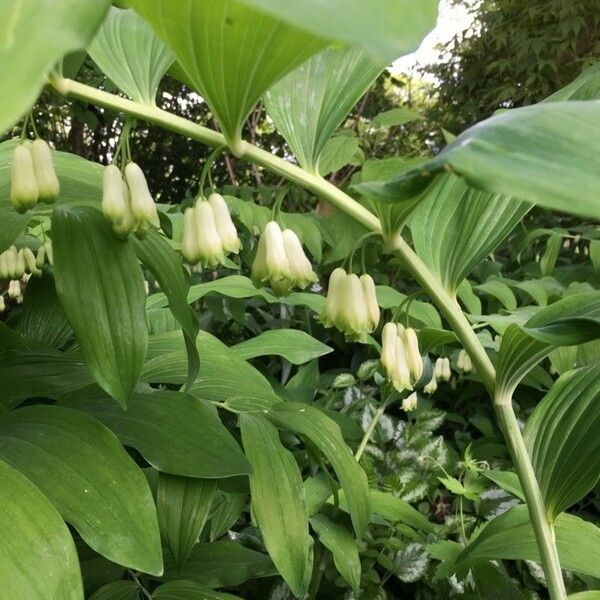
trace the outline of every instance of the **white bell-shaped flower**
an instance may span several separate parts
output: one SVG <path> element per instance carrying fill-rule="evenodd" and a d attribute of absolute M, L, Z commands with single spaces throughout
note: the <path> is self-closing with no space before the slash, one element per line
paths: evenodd
<path fill-rule="evenodd" d="M 237 230 L 232 220 L 226 201 L 220 194 L 213 193 L 208 197 L 208 202 L 213 210 L 216 227 L 223 249 L 225 253 L 239 253 L 241 246 L 241 242 L 238 236 Z"/>
<path fill-rule="evenodd" d="M 360 278 L 361 283 L 365 300 L 365 302 L 371 326 L 371 331 L 375 330 L 379 324 L 380 316 L 380 311 L 377 299 L 375 285 L 373 278 L 367 274 L 363 274 Z"/>
<path fill-rule="evenodd" d="M 256 256 L 252 268 L 252 278 L 258 285 L 271 284 L 274 282 L 291 279 L 291 275 L 289 262 L 285 250 L 281 228 L 276 221 L 270 221 L 266 225 L 262 235 L 259 240 Z"/>
<path fill-rule="evenodd" d="M 152 225 L 158 228 L 160 225 L 156 205 L 150 193 L 145 176 L 139 165 L 131 161 L 125 168 L 125 179 L 129 189 L 131 208 L 136 234 L 142 236 Z"/>
<path fill-rule="evenodd" d="M 401 407 L 406 412 L 411 412 L 417 407 L 418 397 L 416 392 L 414 392 L 407 397 L 403 399 Z"/>
<path fill-rule="evenodd" d="M 417 334 L 412 328 L 408 327 L 403 330 L 402 334 L 408 363 L 411 376 L 414 382 L 418 382 L 421 378 L 423 373 L 423 361 L 420 353 Z"/>
<path fill-rule="evenodd" d="M 39 190 L 34 169 L 32 156 L 30 148 L 31 144 L 27 144 L 23 143 L 16 146 L 13 153 L 11 171 L 11 188 L 10 197 L 12 205 L 17 212 L 23 213 L 34 206 L 38 202 Z"/>
<path fill-rule="evenodd" d="M 198 200 L 194 208 L 194 218 L 196 229 L 197 255 L 202 266 L 206 267 L 213 266 L 223 263 L 225 259 L 221 242 L 217 229 L 213 210 L 210 204 L 204 200 Z"/>
<path fill-rule="evenodd" d="M 290 229 L 286 229 L 282 231 L 282 236 L 285 253 L 288 260 L 290 272 L 290 278 L 293 285 L 302 289 L 319 279 L 313 269 L 311 264 L 304 251 L 300 240 L 294 231 Z"/>
<path fill-rule="evenodd" d="M 58 198 L 60 190 L 60 185 L 54 169 L 50 147 L 43 139 L 35 139 L 31 145 L 31 152 L 34 170 L 39 192 L 39 201 L 47 203 L 52 203 Z"/>

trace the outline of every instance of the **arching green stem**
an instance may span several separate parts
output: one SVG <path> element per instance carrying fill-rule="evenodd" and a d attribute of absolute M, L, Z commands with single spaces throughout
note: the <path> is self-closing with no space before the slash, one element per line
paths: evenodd
<path fill-rule="evenodd" d="M 510 410 L 495 405 L 498 419 L 508 445 L 525 494 L 534 529 L 542 563 L 546 576 L 551 600 L 562 600 L 566 598 L 555 542 L 551 526 L 546 520 L 540 490 L 514 413 L 509 403 Z M 402 237 L 398 235 L 393 243 L 393 251 L 404 263 L 408 270 L 437 306 L 469 355 L 484 385 L 493 400 L 495 389 L 495 369 L 485 350 L 457 302 L 446 290 Z M 141 104 L 107 93 L 74 81 L 55 76 L 51 82 L 60 93 L 139 118 L 213 147 L 226 145 L 226 140 L 222 134 L 155 107 Z M 239 158 L 247 160 L 305 188 L 344 212 L 370 230 L 381 233 L 382 226 L 378 218 L 358 202 L 324 179 L 246 142 L 242 141 L 236 144 L 235 153 Z"/>

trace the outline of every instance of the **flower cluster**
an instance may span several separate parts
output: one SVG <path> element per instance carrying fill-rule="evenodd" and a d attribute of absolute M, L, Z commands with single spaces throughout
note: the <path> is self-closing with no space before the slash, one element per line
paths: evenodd
<path fill-rule="evenodd" d="M 53 203 L 60 193 L 60 185 L 53 166 L 51 151 L 45 140 L 37 139 L 32 142 L 26 141 L 16 146 L 13 155 L 11 173 L 11 188 L 10 197 L 12 205 L 17 212 L 23 213 L 32 208 L 40 201 L 46 203 Z"/>
<path fill-rule="evenodd" d="M 103 214 L 111 223 L 116 234 L 125 238 L 132 231 L 139 237 L 144 237 L 151 226 L 160 227 L 156 205 L 150 193 L 146 179 L 140 167 L 135 162 L 130 162 L 125 168 L 123 177 L 118 167 L 114 164 L 106 167 L 103 174 L 103 187 L 102 210 Z"/>
<path fill-rule="evenodd" d="M 423 361 L 419 349 L 416 332 L 411 328 L 406 328 L 399 324 L 389 322 L 383 327 L 382 340 L 381 363 L 386 372 L 388 378 L 399 392 L 407 389 L 412 390 L 414 384 L 420 380 L 423 374 Z"/>
<path fill-rule="evenodd" d="M 276 294 L 283 295 L 288 294 L 294 286 L 302 289 L 318 279 L 302 247 L 300 240 L 294 231 L 287 229 L 282 230 L 276 221 L 269 221 L 266 226 L 259 240 L 256 255 L 252 267 L 252 278 L 257 286 L 268 285 Z"/>
<path fill-rule="evenodd" d="M 335 327 L 346 334 L 349 338 L 364 342 L 369 334 L 373 332 L 379 323 L 380 313 L 375 290 L 375 285 L 371 276 L 364 274 L 359 277 L 355 274 L 348 273 L 342 268 L 336 268 L 330 275 L 328 291 L 324 310 L 320 318 L 322 323 L 327 327 Z"/>
<path fill-rule="evenodd" d="M 436 359 L 431 379 L 423 388 L 424 393 L 431 395 L 437 390 L 437 385 L 438 381 L 449 381 L 451 377 L 450 360 L 447 358 L 440 357 Z"/>
<path fill-rule="evenodd" d="M 13 245 L 7 250 L 0 255 L 0 279 L 17 280 L 21 279 L 24 275 L 34 275 L 39 276 L 42 274 L 41 267 L 43 266 L 47 252 L 46 246 L 40 245 L 36 256 L 30 248 L 26 247 L 18 249 Z"/>
<path fill-rule="evenodd" d="M 239 253 L 241 245 L 236 228 L 231 218 L 225 199 L 217 193 L 212 193 L 207 200 L 199 198 L 193 207 L 186 209 L 184 216 L 184 223 L 181 250 L 183 256 L 189 264 L 204 267 L 211 267 L 224 262 L 226 253 Z"/>
<path fill-rule="evenodd" d="M 458 354 L 457 365 L 458 369 L 465 373 L 469 373 L 473 371 L 473 365 L 470 357 L 464 349 L 461 349 Z"/>

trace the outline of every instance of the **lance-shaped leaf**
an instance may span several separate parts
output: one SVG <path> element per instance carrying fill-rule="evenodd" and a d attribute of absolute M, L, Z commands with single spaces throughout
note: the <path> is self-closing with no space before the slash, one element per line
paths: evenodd
<path fill-rule="evenodd" d="M 600 292 L 592 292 L 569 296 L 537 312 L 521 326 L 515 323 L 508 326 L 504 332 L 500 347 L 497 365 L 496 396 L 499 401 L 508 402 L 516 387 L 526 374 L 556 346 L 571 346 L 590 341 L 600 336 Z"/>
<path fill-rule="evenodd" d="M 424 198 L 412 215 L 410 227 L 416 252 L 451 294 L 455 294 L 459 285 L 479 263 L 503 241 L 531 207 L 526 203 L 499 195 L 483 192 L 467 186 L 459 177 L 446 175 L 439 178 L 427 192 Z"/>
<path fill-rule="evenodd" d="M 373 59 L 362 49 L 357 46 L 347 48 L 328 48 L 313 56 L 270 88 L 265 97 L 267 111 L 279 131 L 286 140 L 302 167 L 312 172 L 318 172 L 319 157 L 326 143 L 334 132 L 342 123 L 352 108 L 371 85 L 386 65 Z"/>
<path fill-rule="evenodd" d="M 171 581 L 163 584 L 154 590 L 152 594 L 153 600 L 238 600 L 240 596 L 235 596 L 231 594 L 214 590 L 201 585 L 193 581 L 179 580 L 181 581 Z"/>
<path fill-rule="evenodd" d="M 95 591 L 93 595 L 89 597 L 89 600 L 138 600 L 140 588 L 138 584 L 134 581 L 114 581 L 103 586 Z"/>
<path fill-rule="evenodd" d="M 488 559 L 529 560 L 540 561 L 539 552 L 536 544 L 534 532 L 526 505 L 518 505 L 488 522 L 478 535 L 465 549 L 458 558 L 457 563 L 466 559 L 484 558 Z M 600 563 L 597 559 L 600 553 L 600 529 L 591 523 L 569 514 L 561 514 L 555 522 L 556 543 L 562 568 L 596 577 L 600 577 Z"/>
<path fill-rule="evenodd" d="M 596 63 L 586 69 L 572 82 L 543 100 L 542 102 L 553 102 L 571 100 L 585 100 L 600 99 L 600 64 Z"/>
<path fill-rule="evenodd" d="M 134 251 L 128 241 L 117 239 L 99 210 L 86 207 L 67 208 L 60 206 L 53 211 L 52 225 L 56 289 L 62 306 L 74 331 L 88 365 L 98 384 L 125 408 L 138 379 L 146 356 L 148 334 L 145 318 L 145 296 L 142 272 Z"/>
<path fill-rule="evenodd" d="M 586 217 L 600 218 L 600 203 L 597 198 L 600 187 L 600 100 L 584 101 L 550 102 L 508 111 L 490 118 L 468 129 L 434 158 L 388 182 L 359 184 L 358 189 L 367 196 L 392 201 L 398 201 L 412 197 L 430 185 L 434 177 L 442 171 L 451 171 L 462 177 L 472 186 L 493 193 L 522 199 L 548 208 Z"/>
<path fill-rule="evenodd" d="M 0 5 L 0 56 L 2 75 L 0 79 L 0 96 L 3 100 L 0 118 L 0 133 L 2 133 L 27 112 L 41 90 L 50 71 L 63 56 L 72 51 L 85 48 L 103 19 L 110 4 L 110 0 L 96 0 L 92 2 L 82 2 L 78 0 L 40 0 L 36 2 L 24 2 L 20 0 L 4 0 Z"/>
<path fill-rule="evenodd" d="M 83 600 L 84 596 L 78 558 L 74 543 L 67 527 L 56 510 L 40 490 L 27 478 L 0 459 L 0 503 L 2 507 L 0 514 L 0 577 L 2 581 L 2 595 L 13 600 Z"/>
<path fill-rule="evenodd" d="M 180 570 L 196 543 L 209 515 L 216 487 L 216 481 L 159 474 L 156 495 L 158 520 L 161 533 L 166 545 L 169 549 L 176 568 Z"/>
<path fill-rule="evenodd" d="M 154 275 L 169 302 L 170 310 L 181 325 L 185 341 L 188 359 L 188 374 L 186 388 L 190 387 L 196 378 L 199 368 L 199 360 L 196 339 L 199 329 L 199 324 L 196 312 L 189 306 L 187 297 L 190 287 L 189 275 L 183 266 L 182 259 L 173 249 L 164 236 L 155 231 L 150 231 L 142 241 L 132 237 L 133 246 L 139 259 Z"/>
<path fill-rule="evenodd" d="M 308 512 L 303 496 L 303 485 L 300 470 L 292 453 L 283 446 L 279 438 L 279 432 L 270 422 L 260 415 L 242 414 L 240 420 L 242 439 L 247 457 L 253 469 L 250 479 L 252 510 L 256 522 L 262 533 L 265 545 L 273 562 L 296 597 L 304 597 L 312 574 L 313 553 L 313 541 L 309 533 Z"/>
<path fill-rule="evenodd" d="M 174 53 L 185 78 L 206 101 L 214 114 L 228 142 L 234 151 L 240 151 L 242 126 L 254 106 L 269 87 L 283 76 L 325 46 L 325 40 L 264 13 L 259 12 L 234 0 L 131 0 L 130 5 L 147 20 L 166 44 Z"/>
<path fill-rule="evenodd" d="M 569 372 L 559 378 L 528 419 L 524 434 L 525 441 L 544 497 L 549 519 L 553 520 L 559 514 L 583 498 L 596 484 L 600 476 L 600 401 L 600 366 L 592 366 Z"/>
<path fill-rule="evenodd" d="M 85 412 L 102 422 L 117 435 L 123 444 L 137 449 L 147 461 L 159 471 L 182 476 L 204 478 L 221 478 L 249 474 L 250 468 L 237 442 L 221 422 L 213 407 L 202 400 L 181 392 L 149 389 L 135 392 L 126 411 L 117 405 L 98 388 L 94 386 L 85 390 L 81 390 L 62 399 L 62 404 Z"/>
<path fill-rule="evenodd" d="M 174 59 L 172 54 L 158 38 L 148 23 L 131 10 L 123 10 L 112 7 L 89 48 L 88 53 L 100 68 L 120 90 L 136 101 L 154 107 L 158 85 Z"/>
<path fill-rule="evenodd" d="M 156 513 L 151 493 L 143 473 L 122 447 L 114 435 L 99 422 L 80 412 L 61 407 L 37 405 L 18 409 L 0 417 L 0 456 L 28 477 L 43 491 L 65 520 L 73 525 L 87 544 L 107 558 L 117 563 L 157 575 L 162 574 L 162 558 Z"/>
<path fill-rule="evenodd" d="M 304 0 L 300 2 L 293 0 L 241 0 L 246 4 L 265 11 L 296 26 L 332 40 L 344 42 L 351 45 L 360 45 L 366 48 L 368 52 L 378 59 L 388 63 L 416 49 L 425 35 L 435 26 L 438 0 L 421 0 L 417 3 L 410 0 L 377 0 L 366 3 L 362 0 Z"/>

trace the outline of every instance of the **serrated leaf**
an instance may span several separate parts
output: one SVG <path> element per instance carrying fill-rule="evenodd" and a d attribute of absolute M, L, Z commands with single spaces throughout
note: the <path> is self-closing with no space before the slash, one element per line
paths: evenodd
<path fill-rule="evenodd" d="M 173 55 L 156 36 L 150 26 L 132 10 L 122 10 L 112 6 L 107 16 L 87 50 L 94 61 L 119 89 L 137 102 L 150 106 L 155 106 L 156 91 L 162 78 L 174 60 Z"/>
<path fill-rule="evenodd" d="M 281 444 L 278 431 L 271 423 L 260 415 L 242 414 L 239 419 L 243 443 L 246 455 L 253 469 L 250 480 L 252 511 L 257 524 L 261 531 L 266 548 L 278 570 L 295 595 L 301 598 L 306 593 L 312 572 L 313 554 L 313 540 L 309 534 L 308 513 L 303 497 L 302 479 L 299 468 L 293 455 Z"/>
<path fill-rule="evenodd" d="M 206 480 L 162 474 L 158 475 L 156 498 L 158 521 L 161 535 L 172 556 L 176 569 L 181 570 L 186 560 L 196 543 L 209 515 L 217 483 L 213 480 Z"/>
<path fill-rule="evenodd" d="M 342 147 L 336 148 L 335 154 L 343 153 L 344 159 L 336 161 L 319 160 L 329 139 L 386 65 L 373 59 L 362 49 L 357 47 L 339 48 L 330 47 L 313 56 L 270 88 L 265 96 L 267 112 L 287 142 L 302 167 L 312 172 L 320 172 L 323 176 L 348 164 L 358 149 L 358 139 L 354 136 L 341 136 L 335 138 Z"/>
<path fill-rule="evenodd" d="M 438 278 L 444 287 L 451 293 L 455 293 L 462 280 L 467 277 L 472 270 L 505 239 L 515 226 L 530 209 L 526 203 L 498 195 L 486 193 L 469 187 L 458 176 L 446 175 L 438 179 L 415 210 L 412 216 L 410 226 L 416 252 Z"/>
<path fill-rule="evenodd" d="M 548 516 L 551 520 L 584 497 L 596 484 L 600 476 L 600 437 L 598 433 L 600 426 L 600 366 L 594 365 L 581 369 L 568 372 L 557 380 L 542 401 L 538 404 L 526 423 L 524 437 L 545 502 Z"/>
<path fill-rule="evenodd" d="M 364 159 L 364 154 L 360 144 L 360 140 L 355 134 L 347 135 L 342 132 L 328 139 L 318 157 L 317 161 L 319 174 L 324 177 L 343 168 L 348 165 L 359 166 Z"/>
<path fill-rule="evenodd" d="M 265 330 L 256 337 L 239 343 L 230 348 L 236 355 L 245 360 L 261 356 L 279 355 L 295 365 L 303 364 L 333 351 L 330 347 L 323 344 L 302 330 L 289 329 Z"/>
<path fill-rule="evenodd" d="M 148 335 L 145 319 L 145 296 L 142 273 L 134 251 L 127 241 L 116 239 L 107 222 L 97 209 L 85 207 L 68 208 L 59 206 L 53 211 L 52 224 L 55 280 L 58 297 L 74 331 L 87 363 L 98 384 L 125 408 L 137 382 L 145 359 Z"/>
<path fill-rule="evenodd" d="M 62 400 L 65 405 L 85 412 L 102 422 L 116 434 L 124 445 L 136 448 L 156 470 L 175 475 L 203 478 L 221 478 L 247 474 L 251 471 L 236 441 L 220 421 L 213 407 L 201 400 L 181 392 L 151 389 L 136 391 L 126 412 L 97 388 L 89 388 Z"/>
<path fill-rule="evenodd" d="M 406 107 L 399 107 L 377 114 L 373 120 L 373 124 L 377 126 L 389 128 L 396 126 L 400 126 L 414 121 L 424 119 L 421 115 Z"/>
<path fill-rule="evenodd" d="M 173 52 L 186 79 L 206 101 L 219 124 L 229 144 L 236 151 L 240 150 L 242 126 L 254 106 L 269 87 L 287 73 L 325 46 L 324 40 L 272 17 L 254 10 L 235 0 L 131 0 L 130 5 L 150 23 L 158 35 Z"/>
<path fill-rule="evenodd" d="M 0 456 L 22 472 L 38 486 L 55 506 L 63 518 L 74 526 L 87 544 L 112 561 L 155 575 L 162 574 L 162 560 L 156 513 L 150 490 L 142 472 L 128 455 L 111 432 L 96 420 L 77 411 L 61 407 L 37 405 L 18 409 L 0 417 Z"/>
<path fill-rule="evenodd" d="M 2 594 L 11 600 L 83 600 L 84 596 L 78 559 L 74 543 L 67 527 L 54 507 L 39 489 L 26 477 L 6 463 L 0 460 L 0 503 L 2 507 L 0 514 L 0 577 L 2 581 Z"/>
<path fill-rule="evenodd" d="M 110 4 L 110 0 L 99 0 L 92 2 L 81 2 L 77 0 L 42 0 L 34 3 L 17 0 L 5 0 L 0 5 L 0 22 L 4 24 L 0 32 L 0 62 L 3 66 L 2 78 L 0 78 L 0 96 L 3 100 L 0 122 L 0 134 L 12 126 L 34 103 L 52 69 L 63 56 L 72 51 L 85 48 L 103 19 Z"/>

